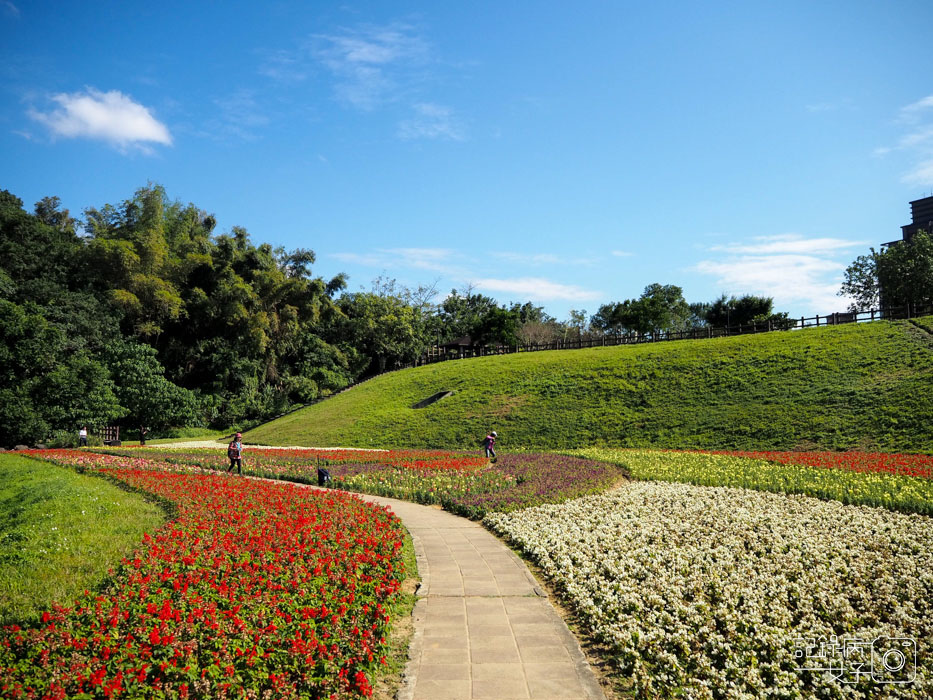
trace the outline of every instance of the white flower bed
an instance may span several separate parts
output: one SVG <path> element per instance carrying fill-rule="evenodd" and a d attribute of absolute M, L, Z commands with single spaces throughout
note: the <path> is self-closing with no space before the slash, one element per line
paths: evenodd
<path fill-rule="evenodd" d="M 571 599 L 598 638 L 612 647 L 622 676 L 631 677 L 638 697 L 733 698 L 830 698 L 933 697 L 933 518 L 806 498 L 746 490 L 662 483 L 634 483 L 608 494 L 486 517 L 486 525 L 509 538 L 531 556 Z M 869 643 L 877 639 L 876 651 L 892 646 L 885 638 L 908 638 L 916 641 L 916 671 L 910 684 L 886 682 L 909 679 L 915 660 L 908 652 L 904 668 L 885 667 L 879 654 L 861 668 L 837 653 L 832 654 L 846 675 L 804 670 L 821 664 L 794 655 L 805 651 L 798 638 L 827 639 L 833 634 Z M 867 675 L 874 661 L 877 677 Z"/>

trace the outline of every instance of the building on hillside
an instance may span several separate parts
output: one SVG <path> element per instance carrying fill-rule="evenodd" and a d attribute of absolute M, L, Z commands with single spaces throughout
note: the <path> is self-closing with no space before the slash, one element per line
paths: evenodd
<path fill-rule="evenodd" d="M 903 238 L 881 244 L 883 249 L 892 246 L 904 243 L 909 244 L 917 232 L 922 230 L 928 233 L 933 233 L 933 196 L 910 201 L 912 222 L 901 227 Z M 886 296 L 883 286 L 879 290 L 879 302 L 884 316 L 890 316 L 896 318 L 910 317 L 913 313 L 917 313 L 917 308 L 912 302 L 908 302 L 905 308 L 889 308 L 890 303 Z"/>
<path fill-rule="evenodd" d="M 932 196 L 910 202 L 912 218 L 912 223 L 902 226 L 902 239 L 900 239 L 881 244 L 883 248 L 900 243 L 905 241 L 909 243 L 918 230 L 923 230 L 929 233 L 933 233 L 933 196 Z"/>

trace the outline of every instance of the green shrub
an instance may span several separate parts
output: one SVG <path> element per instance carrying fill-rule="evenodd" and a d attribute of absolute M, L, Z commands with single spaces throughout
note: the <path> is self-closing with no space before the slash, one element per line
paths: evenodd
<path fill-rule="evenodd" d="M 57 430 L 52 433 L 46 444 L 48 448 L 75 448 L 79 446 L 79 437 L 77 431 L 71 431 Z M 88 439 L 88 446 L 103 446 L 103 439 L 99 436 L 89 432 Z"/>

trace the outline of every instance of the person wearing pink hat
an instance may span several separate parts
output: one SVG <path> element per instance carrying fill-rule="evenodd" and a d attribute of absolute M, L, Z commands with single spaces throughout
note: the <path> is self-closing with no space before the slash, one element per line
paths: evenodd
<path fill-rule="evenodd" d="M 243 449 L 241 432 L 237 432 L 233 441 L 229 444 L 227 454 L 230 461 L 230 465 L 228 472 L 232 473 L 234 466 L 236 466 L 239 474 L 242 474 L 242 453 Z"/>
<path fill-rule="evenodd" d="M 481 444 L 484 449 L 486 458 L 490 458 L 494 463 L 497 459 L 497 456 L 494 447 L 497 437 L 497 432 L 493 430 L 485 437 Z"/>

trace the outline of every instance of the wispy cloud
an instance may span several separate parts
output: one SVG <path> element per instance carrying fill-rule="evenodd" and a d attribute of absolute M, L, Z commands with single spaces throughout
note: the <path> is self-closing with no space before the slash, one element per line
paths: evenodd
<path fill-rule="evenodd" d="M 465 129 L 455 116 L 451 108 L 431 103 L 420 103 L 413 106 L 414 115 L 400 122 L 398 129 L 399 137 L 406 140 L 420 139 L 449 140 L 460 141 L 465 139 Z"/>
<path fill-rule="evenodd" d="M 20 17 L 21 13 L 18 7 L 14 3 L 9 0 L 3 0 L 0 3 L 0 7 L 2 7 L 4 15 L 10 16 L 16 18 Z"/>
<path fill-rule="evenodd" d="M 922 161 L 917 164 L 909 171 L 903 175 L 902 180 L 905 184 L 914 185 L 920 187 L 933 186 L 933 158 Z"/>
<path fill-rule="evenodd" d="M 304 80 L 308 77 L 307 61 L 302 52 L 283 49 L 277 49 L 270 52 L 262 52 L 263 57 L 258 72 L 259 74 L 277 81 L 296 83 Z"/>
<path fill-rule="evenodd" d="M 399 23 L 383 26 L 369 26 L 357 29 L 347 29 L 339 33 L 314 35 L 314 54 L 337 79 L 336 92 L 340 100 L 358 109 L 369 110 L 388 100 L 395 99 L 410 70 L 424 63 L 428 52 L 427 44 L 410 25 Z"/>
<path fill-rule="evenodd" d="M 541 254 L 528 253 L 520 253 L 504 251 L 496 251 L 491 253 L 492 257 L 514 264 L 534 266 L 558 264 L 562 261 L 559 255 L 540 253 Z"/>
<path fill-rule="evenodd" d="M 490 277 L 475 279 L 475 265 L 464 264 L 466 257 L 463 251 L 445 248 L 399 248 L 377 249 L 367 253 L 336 253 L 329 256 L 344 263 L 385 270 L 410 270 L 427 271 L 440 275 L 455 283 L 466 283 L 489 294 L 509 295 L 516 299 L 540 302 L 551 301 L 569 301 L 576 302 L 596 300 L 603 298 L 603 293 L 586 289 L 577 285 L 563 284 L 540 276 Z M 522 263 L 523 268 L 528 266 L 527 260 Z M 502 256 L 494 256 L 501 260 Z"/>
<path fill-rule="evenodd" d="M 446 273 L 456 273 L 458 269 L 455 263 L 458 258 L 456 251 L 443 248 L 389 248 L 377 249 L 368 253 L 336 253 L 330 256 L 343 262 L 369 267 L 387 269 L 404 268 Z"/>
<path fill-rule="evenodd" d="M 914 123 L 921 119 L 925 114 L 933 110 L 933 95 L 923 98 L 900 109 L 900 121 L 908 123 Z"/>
<path fill-rule="evenodd" d="M 585 289 L 576 285 L 569 285 L 556 282 L 541 277 L 500 278 L 486 278 L 473 280 L 473 284 L 479 289 L 494 293 L 514 294 L 518 298 L 536 302 L 551 301 L 571 301 L 575 302 L 597 300 L 603 297 L 603 293 Z"/>
<path fill-rule="evenodd" d="M 229 137 L 233 137 L 245 140 L 253 140 L 257 138 L 257 131 L 269 124 L 270 120 L 259 104 L 253 92 L 249 90 L 239 90 L 229 95 L 214 99 L 214 103 L 218 110 L 218 116 L 208 123 L 208 134 L 215 138 L 222 139 Z"/>
<path fill-rule="evenodd" d="M 869 242 L 826 237 L 818 238 L 805 238 L 797 234 L 782 234 L 784 235 L 754 237 L 752 243 L 713 246 L 710 250 L 735 254 L 766 255 L 784 254 L 789 255 L 823 255 L 860 246 L 865 246 Z"/>
<path fill-rule="evenodd" d="M 635 255 L 631 252 L 619 250 L 612 250 L 610 253 L 611 256 L 616 257 L 630 257 Z"/>
<path fill-rule="evenodd" d="M 851 99 L 847 98 L 845 98 L 835 101 L 827 101 L 808 104 L 804 107 L 808 112 L 815 113 L 823 113 L 836 111 L 849 108 L 853 105 Z"/>
<path fill-rule="evenodd" d="M 844 251 L 864 246 L 865 242 L 826 237 L 808 239 L 795 234 L 781 236 L 757 237 L 750 242 L 714 246 L 708 251 L 725 255 L 702 261 L 695 266 L 696 271 L 714 277 L 725 293 L 738 295 L 753 294 L 773 297 L 777 310 L 788 306 L 805 307 L 812 313 L 828 313 L 844 309 L 850 301 L 837 296 L 850 255 L 843 255 Z"/>
<path fill-rule="evenodd" d="M 907 130 L 894 145 L 882 146 L 874 150 L 874 155 L 881 157 L 898 152 L 905 153 L 912 162 L 907 172 L 901 177 L 901 181 L 907 184 L 920 187 L 933 185 L 933 94 L 903 107 L 899 111 L 896 123 Z"/>
<path fill-rule="evenodd" d="M 592 266 L 602 264 L 603 260 L 597 257 L 565 256 L 548 253 L 526 253 L 503 251 L 497 251 L 490 254 L 494 258 L 513 264 L 531 267 L 537 267 L 550 265 L 575 266 Z"/>
<path fill-rule="evenodd" d="M 85 92 L 63 93 L 52 96 L 51 101 L 57 104 L 59 108 L 44 112 L 34 109 L 27 111 L 30 118 L 46 126 L 54 137 L 69 138 L 84 138 L 104 141 L 124 152 L 133 148 L 151 154 L 150 143 L 172 145 L 172 138 L 167 127 L 153 116 L 149 109 L 116 90 L 104 92 L 89 87 Z"/>

